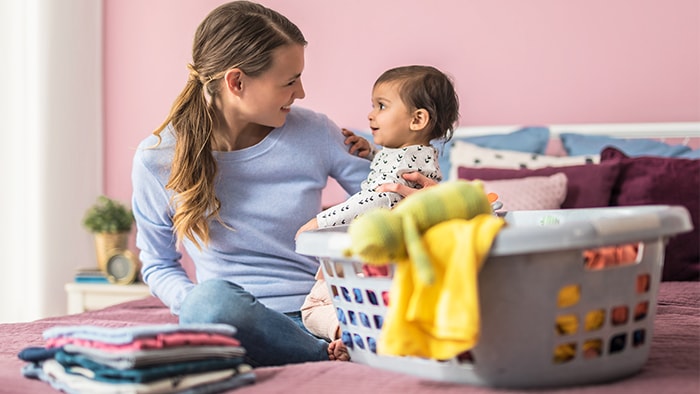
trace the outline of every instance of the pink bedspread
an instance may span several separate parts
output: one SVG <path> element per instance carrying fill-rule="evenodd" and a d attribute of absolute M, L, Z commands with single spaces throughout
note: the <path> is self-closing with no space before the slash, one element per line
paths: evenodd
<path fill-rule="evenodd" d="M 548 393 L 700 393 L 700 282 L 662 282 L 660 287 L 657 312 L 650 356 L 642 371 L 633 377 L 603 385 L 598 385 L 549 390 Z M 260 368 L 256 370 L 257 382 L 253 385 L 231 391 L 239 394 L 254 393 L 399 393 L 403 394 L 436 392 L 445 393 L 517 393 L 513 391 L 497 390 L 475 386 L 441 383 L 383 370 L 379 370 L 355 363 L 331 362 L 318 362 L 278 367 Z M 17 353 L 26 346 L 41 346 L 43 342 L 41 335 L 45 329 L 58 325 L 70 325 L 89 324 L 112 327 L 132 325 L 177 322 L 157 299 L 150 297 L 143 300 L 129 302 L 97 311 L 45 319 L 28 323 L 0 324 L 0 393 L 57 393 L 48 384 L 24 378 L 20 372 L 23 362 L 17 358 Z"/>

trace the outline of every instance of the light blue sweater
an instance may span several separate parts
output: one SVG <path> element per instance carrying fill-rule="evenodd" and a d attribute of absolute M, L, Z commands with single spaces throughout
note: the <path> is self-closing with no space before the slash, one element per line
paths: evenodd
<path fill-rule="evenodd" d="M 233 230 L 227 229 L 214 219 L 210 223 L 211 242 L 200 251 L 186 238 L 182 244 L 195 263 L 197 282 L 219 278 L 239 284 L 270 308 L 282 312 L 298 311 L 313 284 L 318 263 L 314 258 L 296 254 L 294 237 L 297 230 L 321 210 L 321 193 L 330 175 L 350 194 L 356 193 L 369 171 L 370 161 L 349 154 L 339 127 L 323 115 L 294 106 L 283 127 L 273 130 L 260 144 L 238 151 L 214 153 L 218 167 L 215 191 L 221 202 L 221 217 Z M 173 211 L 169 204 L 172 193 L 163 186 L 168 182 L 175 141 L 170 125 L 162 134 L 162 142 L 155 148 L 151 148 L 157 141 L 155 136 L 148 137 L 139 145 L 133 161 L 132 177 L 133 189 L 132 205 L 137 225 L 137 245 L 142 263 L 142 274 L 152 293 L 168 305 L 174 314 L 178 314 L 182 301 L 194 285 L 179 262 L 181 255 L 176 248 L 172 222 Z"/>

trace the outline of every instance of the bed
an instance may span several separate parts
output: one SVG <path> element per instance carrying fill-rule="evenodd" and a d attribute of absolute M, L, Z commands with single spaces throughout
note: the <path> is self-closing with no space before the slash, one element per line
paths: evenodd
<path fill-rule="evenodd" d="M 633 393 L 638 392 L 661 393 L 700 393 L 700 287 L 697 282 L 662 282 L 658 296 L 658 307 L 649 359 L 640 372 L 632 377 L 603 385 L 582 386 L 550 390 L 553 393 Z M 491 393 L 500 391 L 482 387 L 437 382 L 399 373 L 372 368 L 361 364 L 330 361 L 256 369 L 256 383 L 231 391 L 239 393 L 272 393 L 283 392 L 306 393 L 330 392 L 366 393 L 370 392 L 393 393 L 424 393 L 437 391 L 447 393 Z M 173 322 L 177 321 L 157 299 L 149 297 L 142 300 L 128 302 L 100 310 L 25 323 L 3 324 L 0 328 L 3 343 L 0 358 L 0 392 L 13 393 L 53 393 L 58 392 L 45 383 L 25 378 L 19 373 L 24 363 L 17 358 L 17 353 L 26 346 L 43 344 L 42 331 L 57 325 L 91 324 L 108 327 Z"/>
<path fill-rule="evenodd" d="M 636 177 L 638 160 L 644 160 L 642 173 L 648 174 L 648 166 L 666 168 L 667 163 L 652 162 L 639 147 L 621 144 L 614 149 L 625 151 L 623 156 L 584 158 L 592 154 L 569 151 L 590 145 L 594 152 L 601 149 L 593 137 L 603 137 L 624 140 L 651 140 L 671 146 L 681 145 L 687 147 L 675 151 L 674 155 L 681 151 L 687 156 L 665 156 L 662 160 L 685 165 L 680 181 L 667 172 L 659 174 L 677 188 L 689 189 L 691 194 L 664 193 L 660 198 L 657 194 L 639 191 L 639 176 L 629 191 L 660 199 L 658 203 L 684 205 L 690 210 L 696 228 L 678 245 L 668 244 L 663 280 L 660 284 L 649 359 L 639 373 L 624 379 L 603 384 L 558 388 L 547 391 L 554 393 L 618 393 L 641 392 L 688 393 L 700 392 L 700 284 L 698 280 L 698 207 L 700 200 L 697 196 L 700 160 L 693 157 L 700 144 L 700 122 L 672 124 L 549 126 L 545 135 L 541 130 L 529 134 L 510 127 L 462 128 L 457 131 L 455 138 L 481 143 L 480 148 L 506 151 L 497 153 L 499 157 L 507 157 L 512 152 L 507 149 L 515 143 L 522 151 L 534 134 L 538 140 L 537 151 L 524 152 L 547 158 L 561 158 L 560 167 L 574 166 L 581 163 L 564 162 L 579 155 L 593 167 L 603 165 L 607 161 L 627 166 L 625 176 Z M 462 393 L 493 393 L 501 390 L 471 385 L 444 383 L 371 367 L 357 363 L 331 362 L 318 362 L 256 369 L 256 383 L 231 391 L 241 393 L 293 392 L 297 393 L 338 392 L 425 393 L 429 392 Z M 95 311 L 49 318 L 32 322 L 0 324 L 0 340 L 2 344 L 0 355 L 0 392 L 15 393 L 52 393 L 57 391 L 44 382 L 24 378 L 19 371 L 25 363 L 17 357 L 18 351 L 29 346 L 42 346 L 42 331 L 58 325 L 91 325 L 115 327 L 165 323 L 176 323 L 176 319 L 160 301 L 152 296 Z M 513 175 L 512 171 L 537 171 L 541 169 L 517 163 L 515 168 L 494 168 L 484 164 L 487 160 L 472 164 L 447 155 L 448 165 L 469 169 L 454 172 L 456 177 L 466 178 L 470 171 L 479 173 L 481 179 L 487 170 L 495 170 L 500 179 L 527 179 L 531 173 Z M 618 173 L 603 205 L 634 205 L 650 202 L 632 199 L 625 195 L 624 176 Z M 575 134 L 573 147 L 560 137 Z M 561 197 L 558 208 L 565 208 L 566 197 Z M 487 140 L 467 140 L 478 134 Z M 667 255 L 683 248 L 686 254 Z M 658 184 L 658 179 L 654 178 L 645 183 Z M 611 145 L 611 140 L 604 140 L 603 144 Z"/>

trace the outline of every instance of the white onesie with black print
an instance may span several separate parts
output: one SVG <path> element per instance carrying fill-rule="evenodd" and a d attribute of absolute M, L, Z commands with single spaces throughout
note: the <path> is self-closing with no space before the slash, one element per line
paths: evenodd
<path fill-rule="evenodd" d="M 418 171 L 427 177 L 439 182 L 442 178 L 438 162 L 438 150 L 431 146 L 421 145 L 412 145 L 404 148 L 383 148 L 376 155 L 372 161 L 368 177 L 361 185 L 361 191 L 349 197 L 345 202 L 338 204 L 323 211 L 317 215 L 317 219 L 319 228 L 336 226 L 348 224 L 357 216 L 373 208 L 383 207 L 390 209 L 404 197 L 396 193 L 381 193 L 374 191 L 378 186 L 388 183 L 399 183 L 418 189 L 420 185 L 405 180 L 401 175 L 405 173 Z"/>

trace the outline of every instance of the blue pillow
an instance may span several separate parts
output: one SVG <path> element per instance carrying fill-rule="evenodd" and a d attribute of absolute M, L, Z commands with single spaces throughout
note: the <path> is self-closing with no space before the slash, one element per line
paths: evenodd
<path fill-rule="evenodd" d="M 682 154 L 678 156 L 679 158 L 692 159 L 700 159 L 700 149 L 694 149 L 696 150 L 691 150 Z"/>
<path fill-rule="evenodd" d="M 492 135 L 469 137 L 463 137 L 458 139 L 486 148 L 515 151 L 529 153 L 544 154 L 548 144 L 550 135 L 549 129 L 545 127 L 526 127 L 507 134 Z"/>
<path fill-rule="evenodd" d="M 560 138 L 564 148 L 569 156 L 574 156 L 595 154 L 599 154 L 607 147 L 613 147 L 621 151 L 629 157 L 649 156 L 668 157 L 677 157 L 692 150 L 688 146 L 682 145 L 671 145 L 658 141 L 650 139 L 624 139 L 605 136 L 590 135 L 586 135 L 574 133 L 561 133 Z"/>
<path fill-rule="evenodd" d="M 502 134 L 467 137 L 457 137 L 446 143 L 438 142 L 433 141 L 433 145 L 437 147 L 440 152 L 439 159 L 439 165 L 443 176 L 443 180 L 446 180 L 450 171 L 450 158 L 449 154 L 453 141 L 458 140 L 464 141 L 485 148 L 514 151 L 540 154 L 544 154 L 549 142 L 550 132 L 547 127 L 525 127 L 507 134 Z"/>

